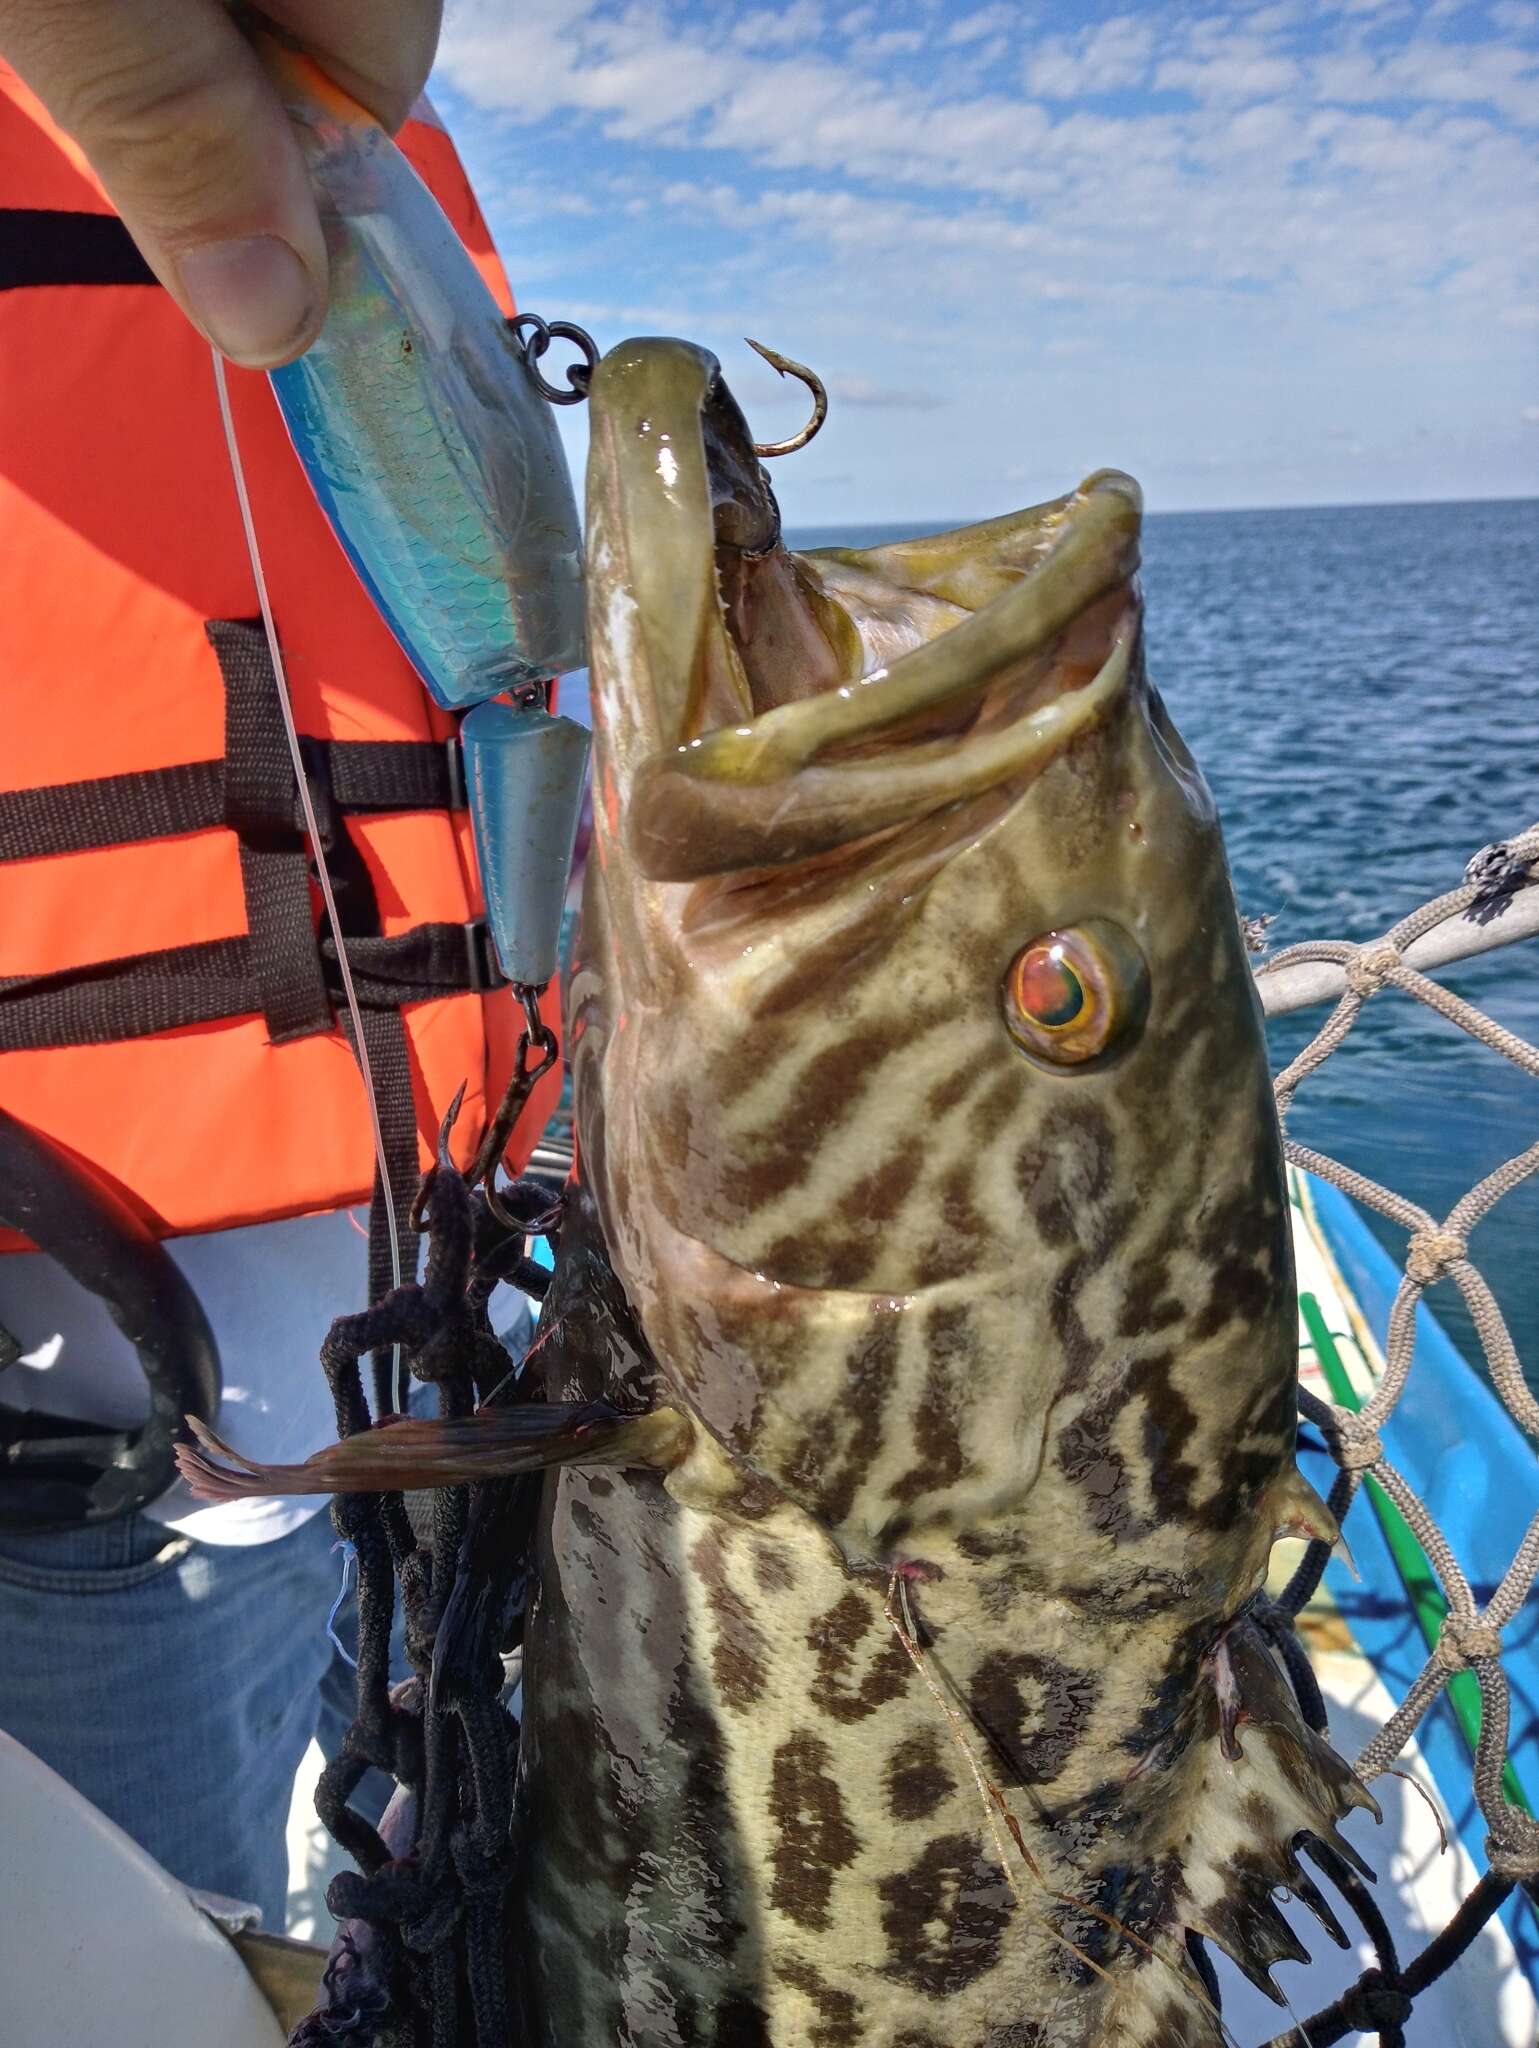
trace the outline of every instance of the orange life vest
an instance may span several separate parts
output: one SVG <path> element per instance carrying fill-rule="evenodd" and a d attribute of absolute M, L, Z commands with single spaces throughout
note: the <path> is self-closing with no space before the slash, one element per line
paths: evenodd
<path fill-rule="evenodd" d="M 0 64 L 0 1054 L 0 1106 L 89 1164 L 163 1237 L 335 1208 L 367 1199 L 375 1173 L 360 1067 L 344 1033 L 335 949 L 317 901 L 219 417 L 209 351 L 149 273 L 82 156 L 15 75 Z M 467 1084 L 454 1147 L 464 1165 L 506 1082 L 520 1021 L 488 943 L 452 717 L 436 709 L 367 598 L 316 506 L 264 376 L 230 371 L 233 410 L 286 668 L 360 995 L 399 1202 L 409 1199 L 454 1091 Z M 513 304 L 484 222 L 448 136 L 421 116 L 400 137 L 507 313 Z M 554 1073 L 525 1111 L 509 1163 L 524 1160 L 558 1092 Z"/>

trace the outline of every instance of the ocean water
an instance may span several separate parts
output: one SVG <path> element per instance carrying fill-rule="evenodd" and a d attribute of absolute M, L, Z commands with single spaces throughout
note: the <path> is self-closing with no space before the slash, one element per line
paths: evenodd
<path fill-rule="evenodd" d="M 1150 668 L 1219 802 L 1239 901 L 1247 915 L 1272 914 L 1274 947 L 1312 937 L 1366 941 L 1431 896 L 1457 884 L 1471 854 L 1539 819 L 1539 500 L 1151 516 L 1146 525 L 1144 571 Z M 1442 1216 L 1475 1181 L 1539 1137 L 1539 1084 L 1416 1003 L 1388 992 L 1371 1001 L 1345 1047 L 1298 1092 L 1290 1132 Z M 1470 1247 L 1506 1315 L 1531 1385 L 1539 1389 L 1539 1181 L 1507 1197 L 1474 1232 Z M 1529 941 L 1442 976 L 1448 985 L 1529 1041 L 1539 1041 L 1539 940 Z M 1281 1067 L 1329 1014 L 1322 1009 L 1269 1027 L 1274 1060 Z M 1428 1301 L 1472 1358 L 1481 1354 L 1455 1288 L 1444 1281 Z M 898 529 L 792 529 L 797 547 L 869 543 Z M 1390 1250 L 1403 1251 L 1404 1233 L 1375 1223 Z"/>

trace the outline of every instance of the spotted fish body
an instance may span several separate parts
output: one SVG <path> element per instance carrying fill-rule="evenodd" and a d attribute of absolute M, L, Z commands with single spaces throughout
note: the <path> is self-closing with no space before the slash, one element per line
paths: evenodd
<path fill-rule="evenodd" d="M 711 358 L 677 343 L 617 349 L 594 378 L 589 490 L 590 645 L 597 731 L 595 837 L 571 1007 L 581 1182 L 570 1228 L 603 1248 L 632 1316 L 625 1343 L 560 1369 L 547 1398 L 677 1408 L 689 1421 L 687 1453 L 665 1473 L 565 1470 L 547 1479 L 526 1655 L 511 1967 L 530 2048 L 1140 2048 L 1206 2048 L 1223 2036 L 1188 1955 L 1188 1932 L 1216 1939 L 1256 1978 L 1301 1949 L 1271 1899 L 1280 1884 L 1321 1905 L 1294 1851 L 1368 1796 L 1302 1717 L 1248 1609 L 1281 1530 L 1330 1528 L 1294 1469 L 1296 1318 L 1284 1187 L 1262 1035 L 1211 798 L 1144 673 L 1136 584 L 1137 489 L 1110 474 L 1019 518 L 866 555 L 788 558 Z M 1040 934 L 1115 931 L 1147 970 L 1147 994 L 1110 1057 L 1057 1067 L 1023 1049 L 1006 1013 L 1012 966 Z"/>

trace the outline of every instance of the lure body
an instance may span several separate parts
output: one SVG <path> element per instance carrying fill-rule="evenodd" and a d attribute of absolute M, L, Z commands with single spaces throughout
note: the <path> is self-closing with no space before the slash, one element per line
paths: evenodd
<path fill-rule="evenodd" d="M 581 539 L 572 487 L 551 408 L 536 388 L 502 315 L 442 211 L 384 130 L 302 60 L 274 53 L 318 197 L 330 264 L 330 309 L 324 331 L 302 358 L 272 373 L 272 384 L 298 454 L 337 535 L 398 641 L 439 705 L 456 710 L 581 665 L 584 656 Z"/>

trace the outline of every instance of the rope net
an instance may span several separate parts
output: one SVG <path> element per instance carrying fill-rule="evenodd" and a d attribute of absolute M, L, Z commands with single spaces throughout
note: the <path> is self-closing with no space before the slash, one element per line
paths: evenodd
<path fill-rule="evenodd" d="M 1326 1022 L 1276 1079 L 1275 1090 L 1289 1163 L 1331 1184 L 1408 1232 L 1402 1274 L 1388 1322 L 1382 1377 L 1360 1410 L 1334 1404 L 1301 1387 L 1300 1412 L 1323 1436 L 1338 1469 L 1329 1504 L 1340 1522 L 1371 1475 L 1421 1546 L 1448 1609 L 1434 1648 L 1397 1711 L 1354 1761 L 1364 1782 L 1389 1770 L 1455 1674 L 1473 1672 L 1481 1702 L 1473 1788 L 1487 1828 L 1487 1871 L 1443 1933 L 1403 1967 L 1380 1915 L 1353 1897 L 1379 1961 L 1333 2005 L 1274 2039 L 1266 2048 L 1327 2048 L 1353 2031 L 1377 2032 L 1382 2048 L 1403 2048 L 1414 1998 L 1459 1957 L 1519 1884 L 1539 1906 L 1539 1823 L 1506 1796 L 1511 1695 L 1502 1659 L 1502 1632 L 1518 1615 L 1539 1577 L 1539 1516 L 1531 1523 L 1489 1600 L 1478 1604 L 1469 1578 L 1429 1510 L 1387 1457 L 1380 1431 L 1403 1397 L 1414 1362 L 1417 1306 L 1426 1289 L 1447 1278 L 1460 1290 L 1484 1352 L 1492 1383 L 1511 1417 L 1530 1439 L 1539 1440 L 1539 1411 L 1496 1297 L 1468 1254 L 1470 1232 L 1506 1194 L 1539 1171 L 1539 1141 L 1511 1157 L 1475 1184 L 1441 1219 L 1357 1170 L 1286 1137 L 1287 1118 L 1299 1088 L 1345 1045 L 1368 1005 L 1391 989 L 1423 1004 L 1538 1082 L 1539 1050 L 1408 964 L 1403 955 L 1418 938 L 1450 919 L 1500 919 L 1520 890 L 1539 882 L 1539 823 L 1503 846 L 1487 849 L 1470 863 L 1463 885 L 1426 903 L 1369 945 L 1309 941 L 1280 951 L 1267 961 L 1263 976 L 1300 963 L 1332 963 L 1343 970 L 1347 986 Z M 1319 1586 L 1330 1548 L 1312 1542 L 1276 1607 L 1291 1621 Z"/>

